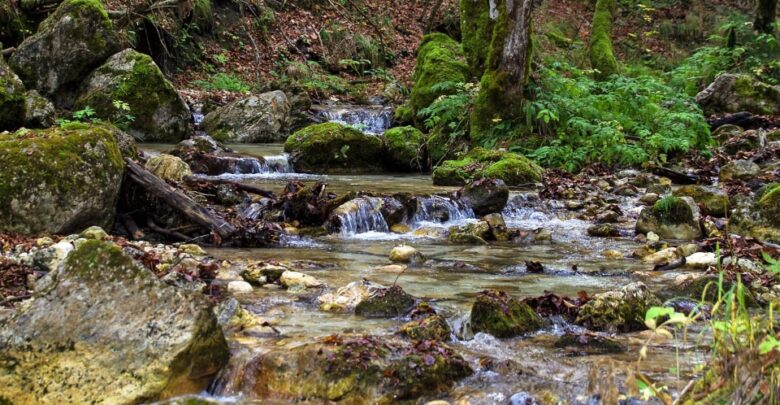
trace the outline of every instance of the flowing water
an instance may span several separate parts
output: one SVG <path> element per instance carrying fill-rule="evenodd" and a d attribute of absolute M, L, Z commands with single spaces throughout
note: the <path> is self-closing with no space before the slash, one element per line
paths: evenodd
<path fill-rule="evenodd" d="M 428 300 L 438 313 L 446 317 L 454 332 L 450 344 L 469 361 L 476 373 L 458 382 L 452 390 L 420 401 L 442 398 L 469 404 L 509 404 L 523 396 L 517 393 L 552 391 L 566 402 L 587 404 L 612 403 L 616 386 L 626 391 L 626 380 L 635 365 L 640 347 L 649 340 L 648 358 L 642 363 L 642 371 L 661 385 L 668 385 L 673 392 L 682 388 L 672 369 L 678 359 L 688 366 L 681 370 L 683 377 L 691 376 L 692 365 L 705 361 L 700 338 L 676 347 L 674 341 L 651 339 L 646 332 L 613 336 L 629 349 L 621 354 L 579 356 L 553 346 L 556 336 L 580 329 L 559 319 L 538 333 L 511 339 L 496 339 L 486 334 L 471 334 L 467 320 L 475 296 L 484 289 L 499 288 L 518 298 L 538 296 L 550 291 L 560 295 L 576 296 L 580 290 L 591 294 L 619 288 L 638 279 L 656 290 L 666 288 L 680 272 L 650 273 L 651 267 L 628 257 L 639 245 L 632 240 L 633 219 L 622 224 L 625 236 L 617 238 L 591 238 L 585 231 L 592 223 L 578 219 L 558 202 L 541 200 L 533 191 L 514 191 L 503 214 L 508 226 L 530 232 L 545 228 L 553 234 L 550 241 L 543 243 L 494 243 L 482 246 L 449 245 L 443 231 L 452 226 L 475 221 L 475 214 L 461 201 L 442 196 L 455 188 L 432 186 L 429 175 L 304 175 L 293 173 L 279 144 L 261 145 L 231 145 L 238 153 L 265 158 L 266 165 L 253 173 L 226 173 L 219 176 L 257 185 L 279 192 L 289 180 L 324 181 L 332 192 L 365 191 L 376 194 L 406 192 L 416 195 L 417 210 L 403 222 L 409 227 L 402 233 L 391 232 L 380 211 L 384 199 L 364 196 L 352 201 L 354 209 L 339 215 L 340 231 L 316 238 L 291 237 L 283 247 L 259 249 L 212 249 L 210 254 L 228 261 L 261 260 L 279 261 L 326 282 L 330 291 L 362 279 L 385 285 L 397 284 L 410 294 Z M 368 319 L 353 315 L 320 311 L 311 292 L 295 292 L 262 287 L 236 298 L 259 319 L 274 325 L 280 334 L 261 328 L 230 338 L 232 359 L 203 397 L 220 403 L 242 403 L 285 404 L 294 402 L 284 398 L 257 398 L 252 391 L 253 381 L 245 369 L 254 357 L 280 346 L 292 346 L 336 333 L 363 333 L 391 336 L 404 321 L 396 319 Z M 414 246 L 428 259 L 422 266 L 400 273 L 389 265 L 388 254 L 393 247 L 402 243 Z M 635 219 L 639 210 L 637 201 L 625 198 L 620 203 L 625 216 Z M 525 270 L 528 261 L 543 263 L 544 273 L 530 273 Z M 154 153 L 170 149 L 171 145 L 142 145 L 143 150 Z M 622 252 L 627 258 L 606 258 L 607 249 Z M 350 116 L 330 111 L 328 117 L 348 122 Z M 258 207 L 250 206 L 242 215 L 259 215 Z M 509 362 L 514 365 L 506 369 L 484 366 Z"/>

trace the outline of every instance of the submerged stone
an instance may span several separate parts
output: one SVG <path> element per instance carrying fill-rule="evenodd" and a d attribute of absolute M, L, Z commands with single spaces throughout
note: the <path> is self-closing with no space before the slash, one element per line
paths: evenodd
<path fill-rule="evenodd" d="M 472 307 L 470 317 L 471 328 L 473 332 L 485 332 L 499 338 L 507 338 L 516 336 L 539 329 L 544 326 L 544 320 L 527 304 L 510 296 L 504 291 L 492 289 L 481 292 L 477 297 Z"/>

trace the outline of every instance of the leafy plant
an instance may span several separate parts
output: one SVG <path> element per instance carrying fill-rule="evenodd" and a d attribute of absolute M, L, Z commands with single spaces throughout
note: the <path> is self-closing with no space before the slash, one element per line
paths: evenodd
<path fill-rule="evenodd" d="M 77 123 L 86 123 L 95 122 L 99 121 L 96 116 L 95 110 L 89 106 L 85 106 L 83 109 L 73 112 L 70 119 L 58 119 L 57 122 L 60 127 L 64 128 L 72 124 Z"/>
<path fill-rule="evenodd" d="M 215 74 L 208 80 L 198 80 L 193 82 L 205 90 L 217 90 L 241 93 L 248 93 L 251 89 L 251 87 L 245 83 L 238 77 L 232 74 L 219 72 Z"/>
<path fill-rule="evenodd" d="M 113 123 L 118 127 L 125 130 L 135 121 L 135 117 L 132 113 L 131 106 L 130 108 L 129 104 L 121 100 L 113 100 L 112 103 L 116 111 L 115 116 Z"/>

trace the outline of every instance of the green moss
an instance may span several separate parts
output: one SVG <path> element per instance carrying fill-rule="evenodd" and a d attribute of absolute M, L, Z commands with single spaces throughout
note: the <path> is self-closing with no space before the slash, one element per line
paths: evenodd
<path fill-rule="evenodd" d="M 379 291 L 367 299 L 360 302 L 355 308 L 355 314 L 358 315 L 371 318 L 384 318 L 395 317 L 404 315 L 411 310 L 415 303 L 415 299 L 397 286 L 395 286 Z"/>
<path fill-rule="evenodd" d="M 758 201 L 757 206 L 763 217 L 774 227 L 780 227 L 780 184 L 774 184 L 767 187 L 766 190 Z"/>
<path fill-rule="evenodd" d="M 660 222 L 671 225 L 682 223 L 686 223 L 693 215 L 691 208 L 683 199 L 672 196 L 667 196 L 657 201 L 653 207 L 653 212 Z"/>
<path fill-rule="evenodd" d="M 716 189 L 711 189 L 703 186 L 691 185 L 680 187 L 680 188 L 674 191 L 674 196 L 687 196 L 692 198 L 702 209 L 703 214 L 707 215 L 711 215 L 719 217 L 724 217 L 728 214 L 729 202 L 728 196 L 723 192 Z"/>
<path fill-rule="evenodd" d="M 123 252 L 121 248 L 113 243 L 96 240 L 87 240 L 81 244 L 69 255 L 64 268 L 65 274 L 75 275 L 85 281 L 125 280 L 138 277 L 145 278 L 152 274 L 137 267 L 133 260 Z"/>
<path fill-rule="evenodd" d="M 418 50 L 414 78 L 414 82 L 409 101 L 409 105 L 415 112 L 428 106 L 437 98 L 447 92 L 433 89 L 434 85 L 445 82 L 468 83 L 469 75 L 468 67 L 464 61 L 461 45 L 443 33 L 432 33 L 424 37 Z"/>
<path fill-rule="evenodd" d="M 451 330 L 445 318 L 436 314 L 432 314 L 423 318 L 410 321 L 402 326 L 400 332 L 413 340 L 434 340 L 445 341 L 449 339 L 451 334 Z"/>
<path fill-rule="evenodd" d="M 596 4 L 596 8 L 593 19 L 589 50 L 591 63 L 592 67 L 597 71 L 596 77 L 603 80 L 612 75 L 618 73 L 618 65 L 617 60 L 614 54 L 611 38 L 613 15 L 617 8 L 615 0 L 598 0 Z"/>
<path fill-rule="evenodd" d="M 531 183 L 535 183 L 541 181 L 543 169 L 530 160 L 524 157 L 517 155 L 513 155 L 505 158 L 487 167 L 483 172 L 483 177 L 502 179 L 506 183 L 512 185 L 517 185 Z"/>
<path fill-rule="evenodd" d="M 362 172 L 379 171 L 381 166 L 383 147 L 380 137 L 364 134 L 354 128 L 337 123 L 330 122 L 307 127 L 289 136 L 285 143 L 285 151 L 292 154 L 293 164 L 298 172 L 327 172 L 331 173 L 340 172 Z"/>
<path fill-rule="evenodd" d="M 485 46 L 490 43 L 493 32 L 493 21 L 490 17 L 490 10 L 489 1 L 485 0 L 460 0 L 461 20 L 461 31 L 463 51 L 472 75 L 475 77 L 481 77 L 483 73 L 488 55 L 488 46 Z"/>
<path fill-rule="evenodd" d="M 492 150 L 478 147 L 473 149 L 461 159 L 445 161 L 434 169 L 433 176 L 434 184 L 441 185 L 464 185 L 469 179 L 486 178 L 494 178 L 503 180 L 508 186 L 514 186 L 541 181 L 543 169 L 529 159 L 519 154 L 509 152 Z"/>
<path fill-rule="evenodd" d="M 496 290 L 487 290 L 480 293 L 472 307 L 470 318 L 471 329 L 475 332 L 485 332 L 499 338 L 507 338 L 512 337 L 541 328 L 544 324 L 543 320 L 533 310 L 530 306 L 523 302 L 515 299 L 502 291 Z"/>
<path fill-rule="evenodd" d="M 421 131 L 410 126 L 404 127 L 397 127 L 387 130 L 384 134 L 387 151 L 386 158 L 388 167 L 401 171 L 421 171 L 425 166 L 425 162 L 422 147 L 424 137 Z"/>
<path fill-rule="evenodd" d="M 38 32 L 47 31 L 52 30 L 56 24 L 58 24 L 63 17 L 68 16 L 77 21 L 91 20 L 97 18 L 105 30 L 113 30 L 113 25 L 107 11 L 100 0 L 66 0 L 57 8 L 55 12 L 40 24 L 38 28 Z M 90 51 L 101 53 L 105 48 L 107 44 L 104 37 L 98 33 L 94 33 L 89 39 Z M 76 38 L 86 39 L 86 32 L 84 26 L 76 35 Z"/>
<path fill-rule="evenodd" d="M 780 103 L 780 91 L 776 87 L 760 81 L 749 75 L 745 74 L 737 77 L 733 85 L 734 91 L 738 96 L 740 109 L 747 110 L 755 114 L 775 115 L 779 112 L 778 103 Z"/>
<path fill-rule="evenodd" d="M 398 125 L 402 125 L 411 124 L 414 122 L 415 114 L 414 110 L 406 103 L 397 107 L 394 112 L 393 119 L 394 124 Z"/>

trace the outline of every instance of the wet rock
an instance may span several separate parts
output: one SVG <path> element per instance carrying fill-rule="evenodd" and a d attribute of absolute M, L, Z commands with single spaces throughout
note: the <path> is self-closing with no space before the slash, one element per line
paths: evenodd
<path fill-rule="evenodd" d="M 465 225 L 453 227 L 450 229 L 450 233 L 448 238 L 451 243 L 462 244 L 487 244 L 486 239 L 489 239 L 491 235 L 491 230 L 489 224 L 485 221 L 479 221 L 477 222 L 469 223 Z"/>
<path fill-rule="evenodd" d="M 398 286 L 390 287 L 375 291 L 366 299 L 360 302 L 355 308 L 355 314 L 370 318 L 390 318 L 404 315 L 410 311 L 415 303 L 415 299 Z"/>
<path fill-rule="evenodd" d="M 340 402 L 345 403 L 391 403 L 418 398 L 422 395 L 446 391 L 459 379 L 470 375 L 472 371 L 465 360 L 445 344 L 434 341 L 414 342 L 402 339 L 357 335 L 338 335 L 326 337 L 318 342 L 288 347 L 281 347 L 262 354 L 250 365 L 250 369 L 257 370 L 252 389 L 259 398 L 278 397 Z"/>
<path fill-rule="evenodd" d="M 230 298 L 220 303 L 213 309 L 219 326 L 226 330 L 243 330 L 248 329 L 259 324 L 258 320 L 250 312 L 243 308 L 236 298 Z"/>
<path fill-rule="evenodd" d="M 251 293 L 253 290 L 252 285 L 245 281 L 235 280 L 229 282 L 227 286 L 228 293 L 237 294 L 242 294 Z"/>
<path fill-rule="evenodd" d="M 401 224 L 406 220 L 408 215 L 406 206 L 395 198 L 391 197 L 384 197 L 381 206 L 380 211 L 387 224 L 391 226 Z"/>
<path fill-rule="evenodd" d="M 534 396 L 528 393 L 524 392 L 519 392 L 513 394 L 509 399 L 509 405 L 539 405 L 540 403 Z"/>
<path fill-rule="evenodd" d="M 121 122 L 128 113 L 136 118 L 127 124 L 126 132 L 138 140 L 146 142 L 178 142 L 189 136 L 191 115 L 187 105 L 170 82 L 165 77 L 150 56 L 135 51 L 130 48 L 110 57 L 104 64 L 92 72 L 82 83 L 76 103 L 76 108 L 83 108 L 89 106 L 95 110 L 98 117 L 115 122 Z M 129 110 L 122 110 L 115 101 L 125 102 Z"/>
<path fill-rule="evenodd" d="M 595 237 L 616 237 L 621 235 L 619 229 L 612 224 L 604 223 L 606 224 L 599 224 L 591 226 L 587 229 L 588 235 Z"/>
<path fill-rule="evenodd" d="M 660 184 L 654 184 L 648 187 L 646 191 L 648 193 L 652 193 L 658 195 L 660 199 L 660 197 L 670 194 L 672 191 L 670 184 L 662 184 L 658 183 Z"/>
<path fill-rule="evenodd" d="M 4 322 L 0 332 L 0 381 L 5 395 L 20 403 L 136 403 L 201 391 L 226 362 L 229 355 L 227 344 L 212 312 L 210 303 L 202 295 L 167 286 L 148 270 L 139 266 L 118 247 L 106 242 L 90 240 L 81 244 L 68 258 L 65 264 L 42 280 L 32 302 Z"/>
<path fill-rule="evenodd" d="M 750 236 L 763 241 L 768 241 L 774 243 L 780 243 L 780 215 L 778 215 L 778 204 L 780 204 L 780 186 L 776 183 L 772 183 L 759 190 L 753 198 L 745 197 L 736 199 L 736 205 L 729 220 L 729 231 L 746 236 Z"/>
<path fill-rule="evenodd" d="M 292 134 L 285 143 L 285 152 L 291 153 L 291 162 L 296 172 L 311 173 L 350 173 L 373 172 L 381 171 L 383 152 L 382 142 L 379 137 L 365 134 L 353 128 L 334 122 L 328 122 L 307 127 Z"/>
<path fill-rule="evenodd" d="M 724 191 L 717 188 L 697 185 L 689 185 L 681 187 L 674 191 L 673 195 L 681 197 L 684 196 L 691 197 L 700 207 L 703 215 L 709 215 L 719 217 L 724 217 L 728 214 L 729 200 L 727 195 Z"/>
<path fill-rule="evenodd" d="M 41 96 L 36 90 L 30 90 L 25 97 L 25 109 L 24 122 L 26 127 L 31 128 L 47 128 L 55 124 L 56 114 L 55 108 L 52 102 Z"/>
<path fill-rule="evenodd" d="M 642 195 L 639 199 L 639 200 L 642 204 L 651 206 L 657 202 L 660 198 L 659 194 L 653 193 L 649 193 L 649 192 Z"/>
<path fill-rule="evenodd" d="M 739 135 L 721 143 L 720 150 L 729 155 L 735 155 L 742 151 L 751 151 L 761 147 L 761 140 L 757 131 L 753 130 L 749 130 Z"/>
<path fill-rule="evenodd" d="M 302 273 L 288 270 L 283 272 L 279 280 L 282 286 L 288 289 L 294 290 L 299 289 L 315 288 L 326 287 L 325 283 L 312 276 Z"/>
<path fill-rule="evenodd" d="M 178 253 L 194 256 L 206 256 L 207 252 L 203 248 L 198 245 L 194 244 L 182 244 L 177 246 Z"/>
<path fill-rule="evenodd" d="M 0 56 L 0 131 L 7 130 L 12 130 L 24 125 L 23 119 L 26 110 L 25 103 L 25 88 L 23 83 Z"/>
<path fill-rule="evenodd" d="M 195 292 L 204 292 L 207 286 L 205 282 L 199 279 L 195 279 L 177 271 L 172 271 L 160 278 L 160 280 L 166 284 L 186 291 Z"/>
<path fill-rule="evenodd" d="M 499 213 L 503 210 L 507 203 L 509 195 L 509 190 L 503 180 L 486 178 L 474 180 L 468 183 L 461 191 L 462 197 L 471 208 L 475 214 L 481 216 L 494 213 Z"/>
<path fill-rule="evenodd" d="M 596 222 L 600 224 L 609 223 L 615 223 L 619 221 L 620 215 L 619 213 L 612 210 L 608 210 L 598 213 L 596 217 Z"/>
<path fill-rule="evenodd" d="M 566 333 L 558 338 L 553 346 L 564 349 L 569 353 L 580 355 L 589 355 L 610 354 L 621 353 L 626 351 L 625 347 L 617 341 L 601 335 L 588 333 L 579 334 L 571 333 Z"/>
<path fill-rule="evenodd" d="M 740 181 L 745 181 L 750 180 L 756 177 L 760 171 L 760 167 L 753 162 L 746 160 L 735 160 L 728 163 L 721 168 L 719 176 L 721 182 Z"/>
<path fill-rule="evenodd" d="M 446 320 L 443 316 L 434 313 L 423 316 L 408 322 L 403 325 L 400 330 L 401 334 L 415 340 L 429 340 L 446 341 L 450 339 L 451 331 L 450 327 Z"/>
<path fill-rule="evenodd" d="M 448 160 L 443 162 L 433 170 L 433 181 L 435 185 L 456 186 L 465 185 L 470 179 L 488 178 L 499 179 L 509 186 L 518 186 L 541 181 L 543 172 L 542 168 L 524 156 L 519 154 L 497 150 L 489 150 L 479 147 L 474 148 L 460 160 Z"/>
<path fill-rule="evenodd" d="M 448 230 L 438 227 L 422 227 L 413 231 L 412 236 L 432 239 L 444 239 L 448 237 Z"/>
<path fill-rule="evenodd" d="M 97 240 L 102 241 L 107 240 L 110 238 L 106 231 L 101 228 L 97 226 L 93 226 L 86 229 L 80 233 L 80 236 L 85 239 Z"/>
<path fill-rule="evenodd" d="M 404 172 L 409 171 L 422 171 L 427 165 L 426 158 L 423 147 L 424 135 L 421 131 L 414 127 L 410 126 L 398 127 L 389 129 L 384 133 L 385 143 L 387 149 L 387 153 L 385 157 L 387 166 L 392 170 L 400 171 Z"/>
<path fill-rule="evenodd" d="M 655 265 L 667 264 L 675 261 L 680 257 L 676 248 L 667 248 L 661 250 L 642 257 L 643 262 L 648 263 Z"/>
<path fill-rule="evenodd" d="M 169 180 L 177 182 L 181 182 L 183 178 L 192 175 L 189 165 L 178 157 L 166 154 L 160 154 L 150 158 L 145 165 L 146 169 L 147 169 L 159 177 L 165 180 Z"/>
<path fill-rule="evenodd" d="M 35 89 L 45 96 L 54 95 L 67 87 L 75 87 L 95 67 L 119 50 L 119 42 L 107 12 L 100 1 L 66 0 L 39 25 L 37 33 L 25 39 L 10 58 L 9 63 L 29 88 Z"/>
<path fill-rule="evenodd" d="M 382 286 L 365 280 L 350 283 L 346 286 L 340 288 L 334 293 L 327 293 L 318 297 L 319 308 L 324 311 L 337 312 L 353 312 L 356 306 L 376 293 L 386 288 Z"/>
<path fill-rule="evenodd" d="M 423 263 L 425 259 L 423 256 L 418 250 L 413 247 L 405 245 L 400 245 L 402 246 L 397 246 L 392 249 L 389 256 L 390 261 L 400 263 L 406 263 L 415 265 Z"/>
<path fill-rule="evenodd" d="M 702 107 L 706 115 L 718 113 L 734 113 L 746 111 L 759 115 L 780 115 L 780 86 L 772 86 L 762 82 L 750 75 L 742 74 L 722 74 L 716 78 L 714 82 L 696 96 L 696 100 Z"/>
<path fill-rule="evenodd" d="M 470 317 L 470 324 L 473 332 L 485 332 L 499 338 L 508 338 L 539 329 L 544 325 L 543 320 L 525 303 L 510 296 L 505 292 L 498 290 L 492 289 L 481 292 L 477 297 L 472 307 Z"/>
<path fill-rule="evenodd" d="M 284 141 L 291 124 L 291 106 L 284 92 L 277 90 L 271 92 L 255 95 L 232 102 L 211 112 L 204 118 L 203 125 L 204 129 L 216 139 L 223 142 L 234 143 L 263 143 Z"/>
<path fill-rule="evenodd" d="M 686 267 L 696 269 L 706 269 L 713 266 L 717 265 L 717 258 L 715 253 L 709 252 L 698 252 L 686 257 Z"/>
<path fill-rule="evenodd" d="M 45 130 L 22 130 L 0 137 L 0 191 L 0 231 L 28 234 L 53 233 L 63 234 L 80 231 L 94 224 L 108 229 L 112 221 L 124 169 L 124 163 L 115 138 L 105 126 L 80 124 L 72 129 L 52 128 Z"/>
<path fill-rule="evenodd" d="M 699 208 L 690 197 L 665 197 L 654 204 L 653 207 L 644 207 L 636 224 L 636 232 L 641 233 L 653 232 L 665 239 L 694 240 L 702 237 L 700 222 Z"/>
<path fill-rule="evenodd" d="M 651 293 L 643 283 L 638 282 L 627 285 L 619 290 L 597 294 L 589 301 L 582 306 L 575 322 L 593 330 L 604 331 L 612 333 L 621 332 L 628 332 L 645 329 L 644 319 L 646 311 L 653 306 L 661 306 L 661 301 Z"/>
<path fill-rule="evenodd" d="M 399 234 L 403 234 L 407 233 L 411 231 L 411 229 L 408 225 L 398 223 L 400 224 L 395 224 L 390 227 L 390 231 L 393 233 Z"/>
<path fill-rule="evenodd" d="M 679 257 L 687 257 L 692 255 L 698 252 L 699 250 L 699 246 L 695 243 L 689 243 L 687 244 L 683 244 L 677 247 L 676 250 Z"/>

